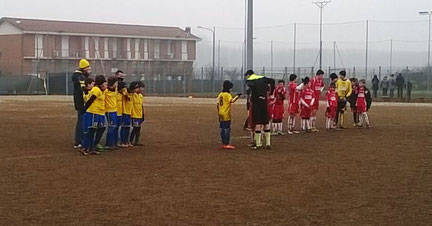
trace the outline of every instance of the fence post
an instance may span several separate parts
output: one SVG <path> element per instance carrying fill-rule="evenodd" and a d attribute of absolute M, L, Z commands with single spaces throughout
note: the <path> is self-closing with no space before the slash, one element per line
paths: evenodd
<path fill-rule="evenodd" d="M 379 79 L 381 82 L 381 78 L 382 68 L 383 67 L 379 66 L 379 73 L 378 71 L 379 75 Z"/>
<path fill-rule="evenodd" d="M 46 73 L 46 95 L 50 94 L 49 93 L 49 75 L 50 74 Z"/>
<path fill-rule="evenodd" d="M 201 82 L 201 87 L 200 88 L 202 94 L 204 91 L 204 86 L 203 88 L 204 84 L 204 69 L 205 68 L 201 67 L 201 79 L 200 84 Z"/>
<path fill-rule="evenodd" d="M 69 75 L 68 77 L 68 72 L 66 72 L 66 77 L 65 82 L 66 88 L 65 86 L 66 90 L 65 88 L 66 92 L 66 95 L 69 95 L 69 91 L 68 88 L 69 90 L 68 85 L 68 79 Z"/>

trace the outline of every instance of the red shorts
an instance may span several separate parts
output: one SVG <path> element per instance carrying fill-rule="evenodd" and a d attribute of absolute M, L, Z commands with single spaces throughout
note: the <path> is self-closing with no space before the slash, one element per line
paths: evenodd
<path fill-rule="evenodd" d="M 289 108 L 288 110 L 290 115 L 295 115 L 299 113 L 299 105 L 297 104 L 290 104 Z"/>
<path fill-rule="evenodd" d="M 319 104 L 321 93 L 322 92 L 315 92 L 315 101 L 313 105 L 312 104 L 312 109 L 314 110 L 318 110 L 319 108 Z"/>
<path fill-rule="evenodd" d="M 310 118 L 311 117 L 312 109 L 313 108 L 308 108 L 304 106 L 302 106 L 301 109 L 300 117 L 306 119 L 306 118 Z"/>
<path fill-rule="evenodd" d="M 279 105 L 280 104 L 276 104 L 275 106 L 274 104 L 273 115 L 273 119 L 279 120 L 283 119 L 284 115 L 284 106 L 283 104 Z"/>
<path fill-rule="evenodd" d="M 337 110 L 337 106 L 331 106 L 333 107 L 328 107 L 326 111 L 325 116 L 328 118 L 332 118 L 332 119 L 336 117 Z"/>
<path fill-rule="evenodd" d="M 365 103 L 361 102 L 357 103 L 357 113 L 360 113 L 367 112 L 367 108 Z"/>
<path fill-rule="evenodd" d="M 268 106 L 267 104 L 268 114 L 269 119 L 270 121 L 273 117 L 274 113 L 274 106 L 276 105 L 270 104 Z"/>

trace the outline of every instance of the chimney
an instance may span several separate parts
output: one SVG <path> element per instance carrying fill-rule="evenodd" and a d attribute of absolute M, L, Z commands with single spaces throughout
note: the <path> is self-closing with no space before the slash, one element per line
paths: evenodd
<path fill-rule="evenodd" d="M 185 33 L 186 31 L 188 38 L 191 34 L 191 27 L 186 27 L 185 29 Z"/>

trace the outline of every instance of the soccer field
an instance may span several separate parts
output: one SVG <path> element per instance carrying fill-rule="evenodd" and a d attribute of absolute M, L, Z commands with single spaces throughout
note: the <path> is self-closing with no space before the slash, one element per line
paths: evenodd
<path fill-rule="evenodd" d="M 314 224 L 325 225 L 370 224 L 405 225 L 432 224 L 432 142 L 431 120 L 432 104 L 394 104 L 378 103 L 372 106 L 369 116 L 374 129 L 352 129 L 351 113 L 346 116 L 349 130 L 278 137 L 272 137 L 273 147 L 272 151 L 250 151 L 247 146 L 249 140 L 244 138 L 247 134 L 242 128 L 246 113 L 243 100 L 233 105 L 233 120 L 232 143 L 238 147 L 236 151 L 224 151 L 220 149 L 219 134 L 215 99 L 146 97 L 146 121 L 143 126 L 142 139 L 144 146 L 107 153 L 97 156 L 81 156 L 78 151 L 72 149 L 73 132 L 76 115 L 71 97 L 47 96 L 20 97 L 16 96 L 1 96 L 0 101 L 0 225 L 97 225 L 261 225 Z M 324 127 L 323 105 L 318 120 L 320 129 Z"/>

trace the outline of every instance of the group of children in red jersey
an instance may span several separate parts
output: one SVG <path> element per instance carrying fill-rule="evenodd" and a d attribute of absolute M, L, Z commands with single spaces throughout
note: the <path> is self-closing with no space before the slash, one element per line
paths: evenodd
<path fill-rule="evenodd" d="M 289 78 L 289 83 L 286 89 L 284 80 L 279 80 L 276 85 L 274 80 L 270 78 L 268 84 L 269 86 L 267 96 L 267 110 L 269 118 L 267 128 L 272 128 L 272 135 L 284 135 L 283 128 L 283 121 L 285 112 L 284 101 L 288 97 L 288 134 L 297 134 L 303 132 L 316 132 L 320 131 L 316 127 L 316 118 L 319 107 L 319 102 L 323 91 L 325 87 L 323 76 L 324 72 L 320 69 L 312 79 L 305 77 L 299 85 L 296 81 L 298 76 L 291 74 Z M 346 72 L 340 71 L 340 78 L 334 73 L 330 76 L 331 80 L 325 95 L 326 105 L 325 118 L 326 116 L 326 129 L 331 130 L 338 128 L 343 129 L 343 116 L 346 109 L 346 101 L 348 101 L 352 110 L 356 127 L 370 127 L 369 121 L 367 113 L 371 105 L 372 100 L 369 91 L 366 87 L 366 81 L 353 79 L 349 80 L 345 78 Z M 296 130 L 296 118 L 300 116 L 301 130 Z M 251 129 L 251 138 L 258 132 Z M 248 119 L 245 123 L 244 129 L 248 128 Z"/>

